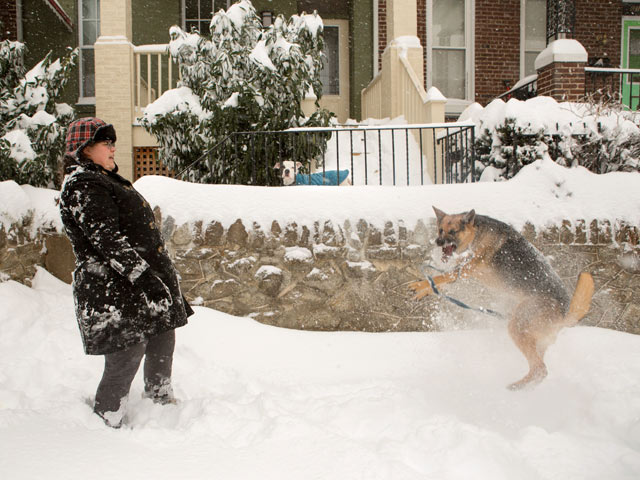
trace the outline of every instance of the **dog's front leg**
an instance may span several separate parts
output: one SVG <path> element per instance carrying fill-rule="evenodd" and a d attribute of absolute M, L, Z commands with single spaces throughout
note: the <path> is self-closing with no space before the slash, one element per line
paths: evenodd
<path fill-rule="evenodd" d="M 423 280 L 410 283 L 410 284 L 407 286 L 417 294 L 413 297 L 416 301 L 426 296 L 434 293 L 429 280 Z M 436 287 L 437 287 L 443 284 L 450 283 L 454 282 L 459 276 L 456 268 L 456 271 L 437 276 L 432 279 Z"/>
<path fill-rule="evenodd" d="M 431 278 L 437 289 L 441 285 L 455 282 L 459 278 L 466 278 L 472 275 L 474 271 L 481 262 L 481 256 L 474 256 L 468 261 L 459 266 L 453 271 Z M 430 280 L 423 280 L 410 283 L 408 287 L 417 293 L 416 294 L 413 299 L 418 300 L 433 293 Z"/>

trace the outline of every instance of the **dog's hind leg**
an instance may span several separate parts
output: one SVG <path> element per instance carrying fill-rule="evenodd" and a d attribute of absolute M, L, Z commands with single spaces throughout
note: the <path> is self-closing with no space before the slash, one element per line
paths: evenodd
<path fill-rule="evenodd" d="M 509 333 L 514 342 L 526 358 L 529 366 L 529 372 L 522 379 L 509 385 L 508 389 L 517 390 L 529 385 L 534 385 L 542 381 L 547 375 L 547 368 L 544 362 L 544 355 L 548 346 L 554 341 L 558 330 L 556 326 L 562 319 L 556 304 L 543 306 L 539 300 L 530 299 L 523 302 L 516 308 L 508 326 Z"/>

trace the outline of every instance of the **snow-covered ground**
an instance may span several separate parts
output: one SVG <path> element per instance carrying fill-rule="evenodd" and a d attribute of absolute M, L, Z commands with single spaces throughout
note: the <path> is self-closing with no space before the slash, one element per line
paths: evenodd
<path fill-rule="evenodd" d="M 443 319 L 453 330 L 435 333 L 325 333 L 279 329 L 198 307 L 188 326 L 179 329 L 173 382 L 181 404 L 161 407 L 141 398 L 142 380 L 137 377 L 131 391 L 126 428 L 114 432 L 92 414 L 90 403 L 102 371 L 102 357 L 87 357 L 83 353 L 75 321 L 70 287 L 39 269 L 31 288 L 11 281 L 0 282 L 0 473 L 6 479 L 113 479 L 391 479 L 640 479 L 640 336 L 589 327 L 565 329 L 547 353 L 550 376 L 535 389 L 511 393 L 504 386 L 522 376 L 528 367 L 500 321 L 466 317 Z M 193 185 L 158 177 L 144 177 L 135 186 L 179 224 L 196 219 L 221 221 L 226 227 L 239 218 L 269 225 L 273 219 L 305 223 L 326 218 L 339 222 L 349 218 L 365 218 L 377 221 L 403 219 L 409 229 L 417 219 L 432 217 L 431 204 L 453 212 L 473 208 L 521 227 L 526 220 L 539 227 L 561 219 L 606 219 L 637 224 L 640 207 L 640 173 L 619 173 L 596 176 L 583 169 L 565 169 L 547 160 L 528 166 L 511 181 L 488 184 L 392 188 L 384 187 L 303 187 L 269 188 Z M 0 188 L 0 222 L 6 226 L 33 211 L 36 225 L 60 226 L 53 200 L 56 192 L 3 182 Z"/>
<path fill-rule="evenodd" d="M 102 357 L 84 357 L 75 324 L 70 287 L 39 269 L 31 288 L 11 281 L 0 283 L 0 471 L 5 479 L 323 479 L 609 479 L 637 479 L 640 475 L 640 337 L 597 328 L 577 327 L 563 331 L 547 356 L 550 375 L 538 388 L 513 393 L 504 386 L 524 374 L 527 366 L 503 327 L 435 333 L 322 333 L 280 329 L 198 307 L 188 326 L 178 330 L 174 372 L 175 387 L 181 403 L 161 407 L 141 398 L 142 380 L 137 376 L 131 391 L 127 426 L 117 431 L 105 427 L 88 405 L 102 370 Z"/>

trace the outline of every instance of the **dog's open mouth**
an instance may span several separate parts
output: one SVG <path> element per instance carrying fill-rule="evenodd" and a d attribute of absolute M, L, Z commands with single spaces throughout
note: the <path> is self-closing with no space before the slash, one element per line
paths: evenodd
<path fill-rule="evenodd" d="M 454 243 L 449 243 L 442 246 L 442 260 L 443 262 L 447 262 L 448 260 L 453 254 L 457 247 Z"/>

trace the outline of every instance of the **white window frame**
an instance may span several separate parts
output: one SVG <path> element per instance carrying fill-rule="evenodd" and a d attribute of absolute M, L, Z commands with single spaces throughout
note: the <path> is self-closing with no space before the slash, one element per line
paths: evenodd
<path fill-rule="evenodd" d="M 526 4 L 527 0 L 520 0 L 520 70 L 519 79 L 525 78 L 525 61 L 526 33 Z M 546 28 L 545 30 L 545 38 L 546 36 Z"/>
<path fill-rule="evenodd" d="M 82 51 L 84 49 L 89 49 L 89 47 L 84 45 L 83 40 L 83 29 L 84 19 L 82 15 L 83 0 L 77 0 L 78 16 L 78 48 L 80 53 L 78 60 L 79 84 L 78 86 L 79 92 L 78 104 L 89 105 L 95 105 L 96 101 L 95 95 L 93 96 L 84 96 L 83 87 L 83 74 Z M 100 0 L 97 0 L 97 8 L 98 16 L 96 41 L 100 34 Z M 95 57 L 95 48 L 92 44 L 90 48 L 94 50 L 94 59 Z M 95 89 L 95 76 L 94 78 L 94 91 Z M 95 66 L 94 68 L 94 76 L 95 74 Z"/>
<path fill-rule="evenodd" d="M 453 114 L 461 113 L 467 106 L 475 101 L 475 50 L 474 46 L 475 32 L 475 0 L 465 0 L 465 45 L 464 49 L 465 53 L 465 99 L 447 99 L 446 112 Z M 427 69 L 427 89 L 433 86 L 432 62 L 433 52 L 433 0 L 426 0 L 427 39 L 426 57 Z"/>

